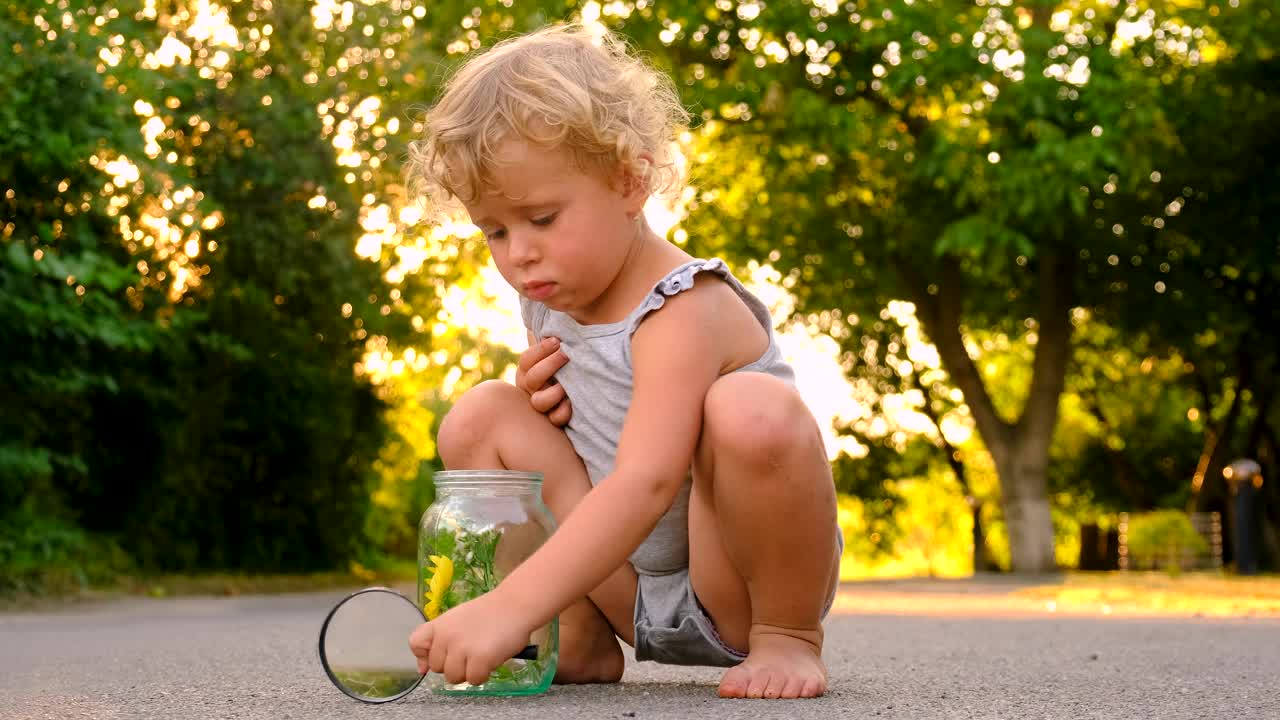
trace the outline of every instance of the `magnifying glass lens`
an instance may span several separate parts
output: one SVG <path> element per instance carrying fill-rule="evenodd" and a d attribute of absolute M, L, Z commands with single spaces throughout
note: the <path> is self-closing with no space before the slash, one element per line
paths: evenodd
<path fill-rule="evenodd" d="M 388 702 L 405 696 L 420 684 L 425 676 L 418 673 L 416 658 L 409 648 L 408 640 L 414 629 L 426 619 L 421 610 L 409 599 L 391 589 L 378 587 L 361 590 L 343 599 L 331 610 L 320 631 L 319 652 L 321 662 L 332 683 L 348 695 L 363 702 L 376 703 Z M 520 660 L 537 660 L 538 646 L 528 645 L 513 657 Z"/>
<path fill-rule="evenodd" d="M 351 595 L 334 607 L 322 627 L 319 646 L 321 662 L 332 682 L 346 694 L 361 701 L 375 703 L 386 702 L 400 698 L 412 691 L 424 678 L 418 672 L 416 660 L 408 645 L 408 639 L 413 630 L 425 620 L 421 612 L 407 597 L 386 588 L 370 588 Z"/>

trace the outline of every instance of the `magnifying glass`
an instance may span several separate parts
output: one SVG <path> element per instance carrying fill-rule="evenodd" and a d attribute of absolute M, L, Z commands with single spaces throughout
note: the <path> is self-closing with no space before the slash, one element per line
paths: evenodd
<path fill-rule="evenodd" d="M 386 703 L 405 697 L 426 678 L 417 670 L 417 660 L 409 648 L 408 639 L 413 630 L 427 620 L 420 608 L 404 595 L 386 587 L 374 587 L 354 592 L 335 605 L 325 619 L 320 631 L 318 648 L 321 663 L 330 681 L 348 696 L 365 703 Z M 537 660 L 537 645 L 528 645 L 514 659 Z"/>

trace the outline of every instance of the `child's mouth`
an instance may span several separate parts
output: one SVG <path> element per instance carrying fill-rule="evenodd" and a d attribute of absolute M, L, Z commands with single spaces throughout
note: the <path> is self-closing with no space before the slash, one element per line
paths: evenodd
<path fill-rule="evenodd" d="M 551 295 L 555 289 L 555 284 L 550 282 L 529 282 L 524 284 L 524 293 L 526 297 L 535 300 L 542 300 Z"/>

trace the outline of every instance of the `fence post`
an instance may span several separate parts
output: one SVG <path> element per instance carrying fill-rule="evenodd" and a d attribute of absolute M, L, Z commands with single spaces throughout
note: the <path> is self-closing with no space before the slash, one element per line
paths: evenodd
<path fill-rule="evenodd" d="M 1118 566 L 1120 570 L 1130 570 L 1130 557 L 1128 543 L 1128 535 L 1129 513 L 1119 513 L 1118 532 Z"/>

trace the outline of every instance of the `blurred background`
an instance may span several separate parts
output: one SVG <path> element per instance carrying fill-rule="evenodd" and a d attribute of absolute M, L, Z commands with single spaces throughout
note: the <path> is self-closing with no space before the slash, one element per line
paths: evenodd
<path fill-rule="evenodd" d="M 370 578 L 414 572 L 418 519 L 433 497 L 434 432 L 453 399 L 484 378 L 510 376 L 524 340 L 515 297 L 491 267 L 475 227 L 427 224 L 401 173 L 409 141 L 452 66 L 496 39 L 565 19 L 618 31 L 675 80 L 696 124 L 680 141 L 692 183 L 677 203 L 651 207 L 654 227 L 695 255 L 724 257 L 769 303 L 806 399 L 826 430 L 847 542 L 844 577 L 963 576 L 973 572 L 1148 569 L 1248 574 L 1280 568 L 1277 375 L 1280 316 L 1280 60 L 1276 0 L 975 0 L 568 1 L 516 0 L 7 0 L 0 8 L 0 591 L 38 594 L 72 592 L 169 574 Z"/>

